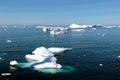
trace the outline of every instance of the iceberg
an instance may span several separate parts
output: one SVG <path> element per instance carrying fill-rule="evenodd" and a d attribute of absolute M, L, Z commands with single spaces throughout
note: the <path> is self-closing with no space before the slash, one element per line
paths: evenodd
<path fill-rule="evenodd" d="M 73 48 L 67 48 L 53 47 L 47 48 L 43 47 L 39 47 L 35 49 L 32 53 L 33 54 L 29 54 L 25 55 L 26 60 L 27 58 L 35 61 L 28 62 L 30 61 L 22 63 L 18 63 L 17 61 L 10 61 L 10 65 L 14 67 L 27 68 L 34 68 L 32 69 L 47 73 L 53 73 L 65 72 L 69 72 L 74 70 L 74 68 L 67 66 L 66 68 L 64 65 L 64 67 L 60 64 L 57 63 L 57 59 L 54 55 L 54 53 L 58 53 L 62 52 L 66 50 L 70 50 Z M 54 72 L 53 71 L 54 69 Z"/>
<path fill-rule="evenodd" d="M 71 31 L 78 32 L 84 32 L 86 30 L 82 29 L 76 29 Z"/>
<path fill-rule="evenodd" d="M 28 54 L 24 56 L 28 59 L 35 60 L 33 64 L 31 64 L 31 67 L 36 68 L 61 68 L 62 66 L 61 65 L 56 63 L 57 58 L 53 56 L 55 55 L 49 50 L 44 47 L 38 47 L 40 48 L 36 48 L 32 53 L 33 54 Z"/>
<path fill-rule="evenodd" d="M 11 43 L 12 41 L 8 39 L 9 40 L 6 40 L 7 43 Z"/>
<path fill-rule="evenodd" d="M 72 24 L 68 27 L 71 28 L 87 28 L 93 26 L 91 25 L 80 25 L 76 24 Z"/>
<path fill-rule="evenodd" d="M 14 60 L 15 61 L 10 61 L 10 65 L 14 65 L 18 64 L 18 62 Z"/>

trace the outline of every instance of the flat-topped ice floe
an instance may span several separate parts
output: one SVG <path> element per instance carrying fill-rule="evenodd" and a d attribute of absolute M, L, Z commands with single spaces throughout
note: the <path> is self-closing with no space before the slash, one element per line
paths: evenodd
<path fill-rule="evenodd" d="M 47 49 L 53 53 L 60 53 L 67 50 L 72 50 L 72 48 L 65 48 L 55 47 L 51 47 Z"/>

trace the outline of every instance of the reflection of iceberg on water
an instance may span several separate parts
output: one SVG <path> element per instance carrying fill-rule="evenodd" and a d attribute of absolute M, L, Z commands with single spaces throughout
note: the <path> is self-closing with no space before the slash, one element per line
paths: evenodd
<path fill-rule="evenodd" d="M 62 72 L 66 72 L 73 71 L 73 68 L 68 66 L 68 67 L 63 66 L 57 63 L 56 64 L 57 58 L 53 56 L 55 55 L 52 53 L 59 52 L 63 52 L 63 51 L 71 49 L 72 48 L 64 48 L 52 47 L 47 49 L 44 47 L 40 47 L 36 49 L 31 53 L 33 54 L 28 54 L 24 57 L 26 57 L 26 59 L 30 59 L 34 61 L 22 63 L 18 63 L 15 61 L 11 61 L 10 64 L 12 66 L 16 66 L 22 68 L 29 68 L 30 67 L 35 69 L 33 70 L 37 70 L 41 72 L 52 73 Z"/>

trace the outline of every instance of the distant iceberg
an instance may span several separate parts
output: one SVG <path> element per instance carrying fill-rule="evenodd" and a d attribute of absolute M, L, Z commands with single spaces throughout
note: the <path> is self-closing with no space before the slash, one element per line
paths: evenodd
<path fill-rule="evenodd" d="M 8 40 L 10 39 L 6 40 L 7 43 L 11 43 L 12 41 L 13 40 Z"/>
<path fill-rule="evenodd" d="M 55 53 L 60 53 L 67 50 L 71 50 L 73 48 L 65 48 L 55 47 L 51 47 L 47 49 L 48 48 L 43 47 L 39 47 L 35 49 L 32 53 L 33 54 L 29 54 L 25 55 L 25 58 L 29 60 L 42 61 L 43 61 L 47 58 L 55 55 L 53 54 Z"/>
<path fill-rule="evenodd" d="M 80 25 L 76 24 L 72 24 L 68 27 L 71 28 L 85 28 L 92 27 L 92 25 Z"/>
<path fill-rule="evenodd" d="M 71 31 L 75 32 L 84 32 L 86 30 L 82 29 L 75 29 Z"/>

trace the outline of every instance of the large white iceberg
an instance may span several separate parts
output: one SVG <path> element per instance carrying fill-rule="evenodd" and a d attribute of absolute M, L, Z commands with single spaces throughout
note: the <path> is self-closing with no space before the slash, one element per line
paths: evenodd
<path fill-rule="evenodd" d="M 73 49 L 71 48 L 65 48 L 53 47 L 46 49 L 48 48 L 42 47 L 38 47 L 40 48 L 36 48 L 32 53 L 33 54 L 29 54 L 25 55 L 26 60 L 27 59 L 30 59 L 34 61 L 30 62 L 29 66 L 31 66 L 31 67 L 39 69 L 44 68 L 60 68 L 63 66 L 61 65 L 57 63 L 56 64 L 57 59 L 58 58 L 54 57 L 54 53 L 58 53 L 63 52 L 63 51 Z M 15 61 L 11 61 L 10 64 L 10 65 L 14 66 L 12 65 L 17 65 L 19 64 Z"/>
<path fill-rule="evenodd" d="M 55 58 L 53 53 L 49 50 L 44 47 L 40 47 L 36 49 L 31 53 L 33 54 L 28 54 L 25 56 L 27 59 L 36 60 L 31 66 L 35 68 L 61 68 L 62 66 L 61 65 L 56 63 L 57 58 Z"/>

